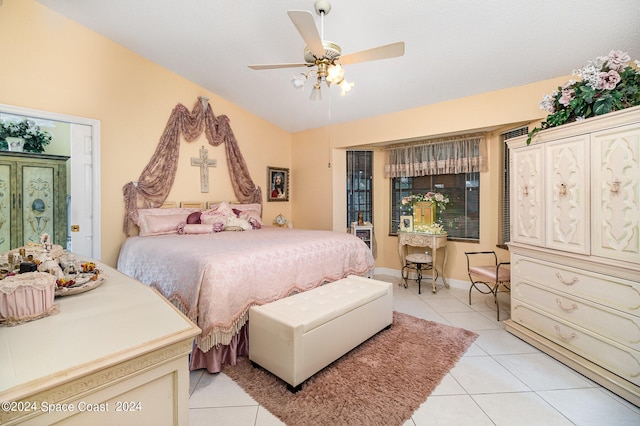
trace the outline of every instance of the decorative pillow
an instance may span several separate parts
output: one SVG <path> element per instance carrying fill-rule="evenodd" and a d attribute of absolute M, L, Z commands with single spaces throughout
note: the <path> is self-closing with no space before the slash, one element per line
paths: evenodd
<path fill-rule="evenodd" d="M 198 211 L 198 209 L 192 208 L 170 208 L 168 209 L 157 208 L 153 209 L 138 209 L 138 219 L 137 224 L 139 228 L 139 236 L 145 236 L 177 233 L 177 227 L 180 222 L 186 222 L 187 217 L 192 213 Z"/>
<path fill-rule="evenodd" d="M 254 228 L 252 226 L 247 220 L 235 217 L 229 217 L 225 225 L 224 230 L 227 231 L 241 231 L 250 230 Z"/>
<path fill-rule="evenodd" d="M 259 215 L 257 215 L 255 211 L 251 210 L 244 211 L 236 209 L 233 209 L 233 211 L 237 217 L 246 220 L 251 224 L 253 229 L 260 229 L 262 225 Z"/>
<path fill-rule="evenodd" d="M 252 225 L 253 229 L 260 229 L 262 225 L 261 218 L 261 205 L 256 203 L 251 204 L 236 204 L 232 205 L 233 210 L 237 217 L 247 220 Z"/>
<path fill-rule="evenodd" d="M 188 215 L 186 222 L 188 224 L 201 224 L 201 215 L 202 213 L 198 211 L 199 212 L 194 212 Z"/>
<path fill-rule="evenodd" d="M 226 223 L 228 217 L 236 217 L 234 216 L 229 216 L 215 212 L 207 211 L 206 211 L 202 213 L 201 218 L 201 223 L 203 224 Z"/>
<path fill-rule="evenodd" d="M 253 211 L 257 213 L 258 215 L 262 215 L 261 214 L 262 205 L 258 203 L 243 204 L 240 203 L 236 204 L 231 204 L 231 208 L 242 211 Z"/>
<path fill-rule="evenodd" d="M 235 218 L 236 216 L 229 204 L 223 202 L 220 203 L 214 208 L 204 211 L 200 217 L 201 223 L 212 224 L 220 222 L 224 224 L 229 217 Z"/>
<path fill-rule="evenodd" d="M 202 224 L 190 224 L 182 222 L 178 227 L 178 234 L 182 235 L 189 234 L 209 234 L 214 232 L 212 225 Z"/>

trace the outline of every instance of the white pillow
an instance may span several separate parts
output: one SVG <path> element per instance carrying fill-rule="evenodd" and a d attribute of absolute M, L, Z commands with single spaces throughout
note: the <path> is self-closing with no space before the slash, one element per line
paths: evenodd
<path fill-rule="evenodd" d="M 226 231 L 243 231 L 252 230 L 253 228 L 252 226 L 247 220 L 236 217 L 228 217 L 224 229 Z"/>

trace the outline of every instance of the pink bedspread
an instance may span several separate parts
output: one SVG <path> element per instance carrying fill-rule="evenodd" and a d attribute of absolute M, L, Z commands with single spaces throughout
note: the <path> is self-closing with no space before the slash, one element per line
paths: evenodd
<path fill-rule="evenodd" d="M 300 291 L 311 289 L 327 281 L 334 281 L 351 274 L 363 275 L 373 268 L 374 262 L 371 252 L 361 240 L 351 234 L 328 231 L 303 230 L 272 227 L 263 227 L 262 229 L 242 232 L 224 232 L 202 235 L 165 235 L 128 238 L 122 245 L 117 266 L 118 270 L 157 289 L 203 330 L 196 340 L 196 345 L 203 353 L 217 345 L 227 345 L 247 321 L 249 307 L 270 302 Z"/>

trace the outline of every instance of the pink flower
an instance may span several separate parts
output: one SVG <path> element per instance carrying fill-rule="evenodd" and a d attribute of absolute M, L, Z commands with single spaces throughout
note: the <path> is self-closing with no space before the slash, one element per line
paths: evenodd
<path fill-rule="evenodd" d="M 608 59 L 608 66 L 610 70 L 620 71 L 624 69 L 627 65 L 630 60 L 630 56 L 626 52 L 618 51 L 611 50 L 609 54 Z"/>
<path fill-rule="evenodd" d="M 598 76 L 598 82 L 596 88 L 598 89 L 611 90 L 615 88 L 617 84 L 621 81 L 621 78 L 617 71 L 611 70 L 607 72 L 600 72 Z"/>
<path fill-rule="evenodd" d="M 565 107 L 570 105 L 571 100 L 575 98 L 575 91 L 572 89 L 562 89 L 562 94 L 559 100 L 557 101 Z"/>

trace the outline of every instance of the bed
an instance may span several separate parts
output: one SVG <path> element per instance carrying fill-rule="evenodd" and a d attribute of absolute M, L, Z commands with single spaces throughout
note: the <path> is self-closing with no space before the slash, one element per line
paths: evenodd
<path fill-rule="evenodd" d="M 226 216 L 227 225 L 222 229 L 209 218 L 208 223 L 187 223 L 189 218 L 198 214 L 198 209 L 139 209 L 140 235 L 127 238 L 121 247 L 117 268 L 122 272 L 156 289 L 201 328 L 202 332 L 195 341 L 190 363 L 191 370 L 205 368 L 210 372 L 218 372 L 224 364 L 235 364 L 237 357 L 248 354 L 247 322 L 249 308 L 254 305 L 260 305 L 343 278 L 350 274 L 365 275 L 373 269 L 374 263 L 371 251 L 365 243 L 351 234 L 328 231 L 293 229 L 264 225 L 254 216 L 233 205 L 234 217 L 244 217 L 252 227 Z M 228 206 L 221 205 L 200 213 L 200 219 L 207 213 L 215 215 L 222 209 L 228 213 Z"/>

